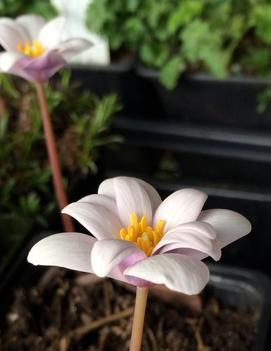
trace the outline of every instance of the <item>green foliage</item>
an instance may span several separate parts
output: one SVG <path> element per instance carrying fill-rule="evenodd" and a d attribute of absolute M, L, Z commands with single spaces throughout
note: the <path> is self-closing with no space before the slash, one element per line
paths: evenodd
<path fill-rule="evenodd" d="M 2 17 L 7 16 L 7 17 L 11 16 L 12 17 L 17 15 L 23 12 L 23 10 L 25 7 L 27 3 L 27 0 L 22 1 L 14 0 L 1 0 L 0 3 L 0 16 Z"/>
<path fill-rule="evenodd" d="M 257 109 L 258 113 L 264 113 L 269 105 L 271 100 L 271 87 L 264 89 L 257 97 L 258 103 Z"/>
<path fill-rule="evenodd" d="M 41 0 L 43 1 L 37 0 L 0 0 L 0 17 L 15 17 L 23 14 L 30 13 L 41 15 L 46 18 L 50 18 L 56 15 L 56 12 L 52 5 L 51 5 L 49 0 Z"/>
<path fill-rule="evenodd" d="M 191 71 L 204 70 L 219 78 L 223 78 L 232 73 L 238 74 L 243 73 L 265 75 L 270 73 L 271 39 L 271 5 L 269 0 L 181 0 L 164 1 L 154 0 L 121 0 L 117 1 L 103 0 L 93 0 L 88 9 L 87 18 L 87 25 L 90 29 L 98 32 L 109 38 L 110 45 L 112 50 L 130 50 L 137 52 L 143 64 L 160 71 L 160 79 L 166 87 L 173 88 L 184 70 Z"/>
<path fill-rule="evenodd" d="M 171 60 L 167 62 L 161 70 L 160 73 L 160 79 L 163 84 L 169 89 L 173 89 L 176 84 L 176 81 L 180 72 L 185 69 L 185 65 L 184 64 L 179 56 L 174 56 L 176 57 L 171 58 Z"/>
<path fill-rule="evenodd" d="M 51 174 L 44 140 L 42 124 L 34 90 L 32 86 L 20 79 L 1 74 L 0 79 L 0 203 L 0 228 L 3 214 L 12 214 L 17 218 L 24 218 L 24 221 L 33 224 L 39 224 L 45 226 L 48 218 L 55 206 L 55 201 L 52 184 Z M 46 86 L 46 92 L 56 134 L 62 167 L 65 173 L 66 179 L 75 174 L 87 174 L 97 170 L 96 161 L 100 147 L 112 143 L 120 141 L 119 137 L 109 134 L 110 125 L 113 115 L 121 108 L 115 95 L 109 95 L 99 99 L 88 91 L 82 89 L 78 83 L 71 81 L 70 72 L 63 70 L 61 74 L 52 84 Z"/>
<path fill-rule="evenodd" d="M 258 38 L 262 41 L 267 44 L 271 44 L 271 4 L 265 3 L 259 3 L 259 4 L 255 6 L 252 8 L 250 20 L 252 25 L 255 27 L 255 33 Z"/>

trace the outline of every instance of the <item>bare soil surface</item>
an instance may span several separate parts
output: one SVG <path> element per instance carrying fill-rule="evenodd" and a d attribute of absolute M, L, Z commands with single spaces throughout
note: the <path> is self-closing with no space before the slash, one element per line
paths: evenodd
<path fill-rule="evenodd" d="M 15 289 L 13 301 L 5 313 L 4 320 L 0 329 L 0 351 L 6 351 L 111 351 L 128 351 L 135 294 L 130 289 L 111 280 L 100 280 L 92 276 L 84 276 L 62 269 L 54 269 L 41 279 L 37 285 L 29 288 L 20 287 Z M 204 293 L 200 297 L 202 301 L 202 307 L 200 311 L 192 310 L 183 304 L 176 308 L 176 303 L 166 303 L 157 297 L 149 295 L 142 348 L 143 351 L 249 351 L 255 334 L 256 312 L 239 312 L 232 308 L 223 305 L 208 293 Z"/>

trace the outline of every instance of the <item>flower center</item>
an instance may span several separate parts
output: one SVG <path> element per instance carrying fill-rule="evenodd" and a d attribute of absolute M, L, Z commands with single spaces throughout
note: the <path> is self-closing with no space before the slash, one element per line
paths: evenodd
<path fill-rule="evenodd" d="M 155 245 L 160 241 L 164 234 L 165 220 L 158 220 L 156 225 L 154 228 L 148 225 L 146 216 L 144 216 L 139 220 L 135 212 L 130 215 L 130 225 L 126 228 L 121 228 L 119 233 L 122 240 L 130 241 L 136 243 L 139 248 L 144 251 L 147 256 L 150 256 L 152 252 Z"/>
<path fill-rule="evenodd" d="M 35 40 L 31 43 L 28 42 L 24 43 L 20 42 L 17 46 L 17 50 L 27 56 L 34 58 L 41 56 L 44 52 L 45 50 L 41 42 L 37 40 Z"/>

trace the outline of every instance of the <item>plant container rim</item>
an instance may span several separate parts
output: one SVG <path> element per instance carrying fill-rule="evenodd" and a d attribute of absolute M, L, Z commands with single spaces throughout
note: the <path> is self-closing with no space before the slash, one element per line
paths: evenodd
<path fill-rule="evenodd" d="M 183 80 L 196 82 L 201 81 L 213 83 L 218 83 L 222 84 L 233 83 L 255 85 L 271 85 L 271 76 L 267 77 L 258 76 L 242 74 L 230 75 L 224 78 L 219 78 L 214 76 L 207 72 L 201 71 L 197 72 L 189 72 L 191 73 L 185 72 L 179 79 L 177 85 Z M 141 76 L 145 78 L 155 79 L 159 79 L 159 71 L 153 68 L 148 67 L 138 62 L 135 67 L 136 73 Z"/>
<path fill-rule="evenodd" d="M 105 72 L 124 73 L 133 69 L 134 65 L 134 59 L 133 57 L 129 57 L 119 62 L 114 62 L 107 65 L 102 64 L 80 63 L 72 63 L 67 65 L 71 70 L 90 71 L 100 71 Z"/>

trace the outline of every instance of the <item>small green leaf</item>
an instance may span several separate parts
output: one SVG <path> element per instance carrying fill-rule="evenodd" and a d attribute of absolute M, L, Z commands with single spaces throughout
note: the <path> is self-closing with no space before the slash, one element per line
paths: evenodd
<path fill-rule="evenodd" d="M 180 4 L 175 10 L 170 13 L 170 15 L 167 26 L 168 30 L 170 34 L 173 34 L 183 26 L 188 23 L 193 19 L 200 14 L 203 8 L 204 4 L 201 0 L 185 0 L 180 2 Z"/>
<path fill-rule="evenodd" d="M 264 113 L 269 105 L 270 105 L 271 101 L 271 88 L 266 88 L 266 89 L 262 91 L 262 92 L 258 94 L 257 98 L 258 104 L 257 109 L 258 113 Z"/>
<path fill-rule="evenodd" d="M 160 81 L 169 89 L 173 89 L 176 85 L 181 73 L 183 72 L 185 68 L 185 64 L 179 56 L 174 56 L 171 60 L 167 62 L 161 70 L 160 73 Z"/>
<path fill-rule="evenodd" d="M 259 4 L 252 8 L 251 17 L 250 22 L 251 20 L 251 23 L 255 28 L 256 35 L 265 43 L 267 44 L 271 44 L 271 4 Z"/>

